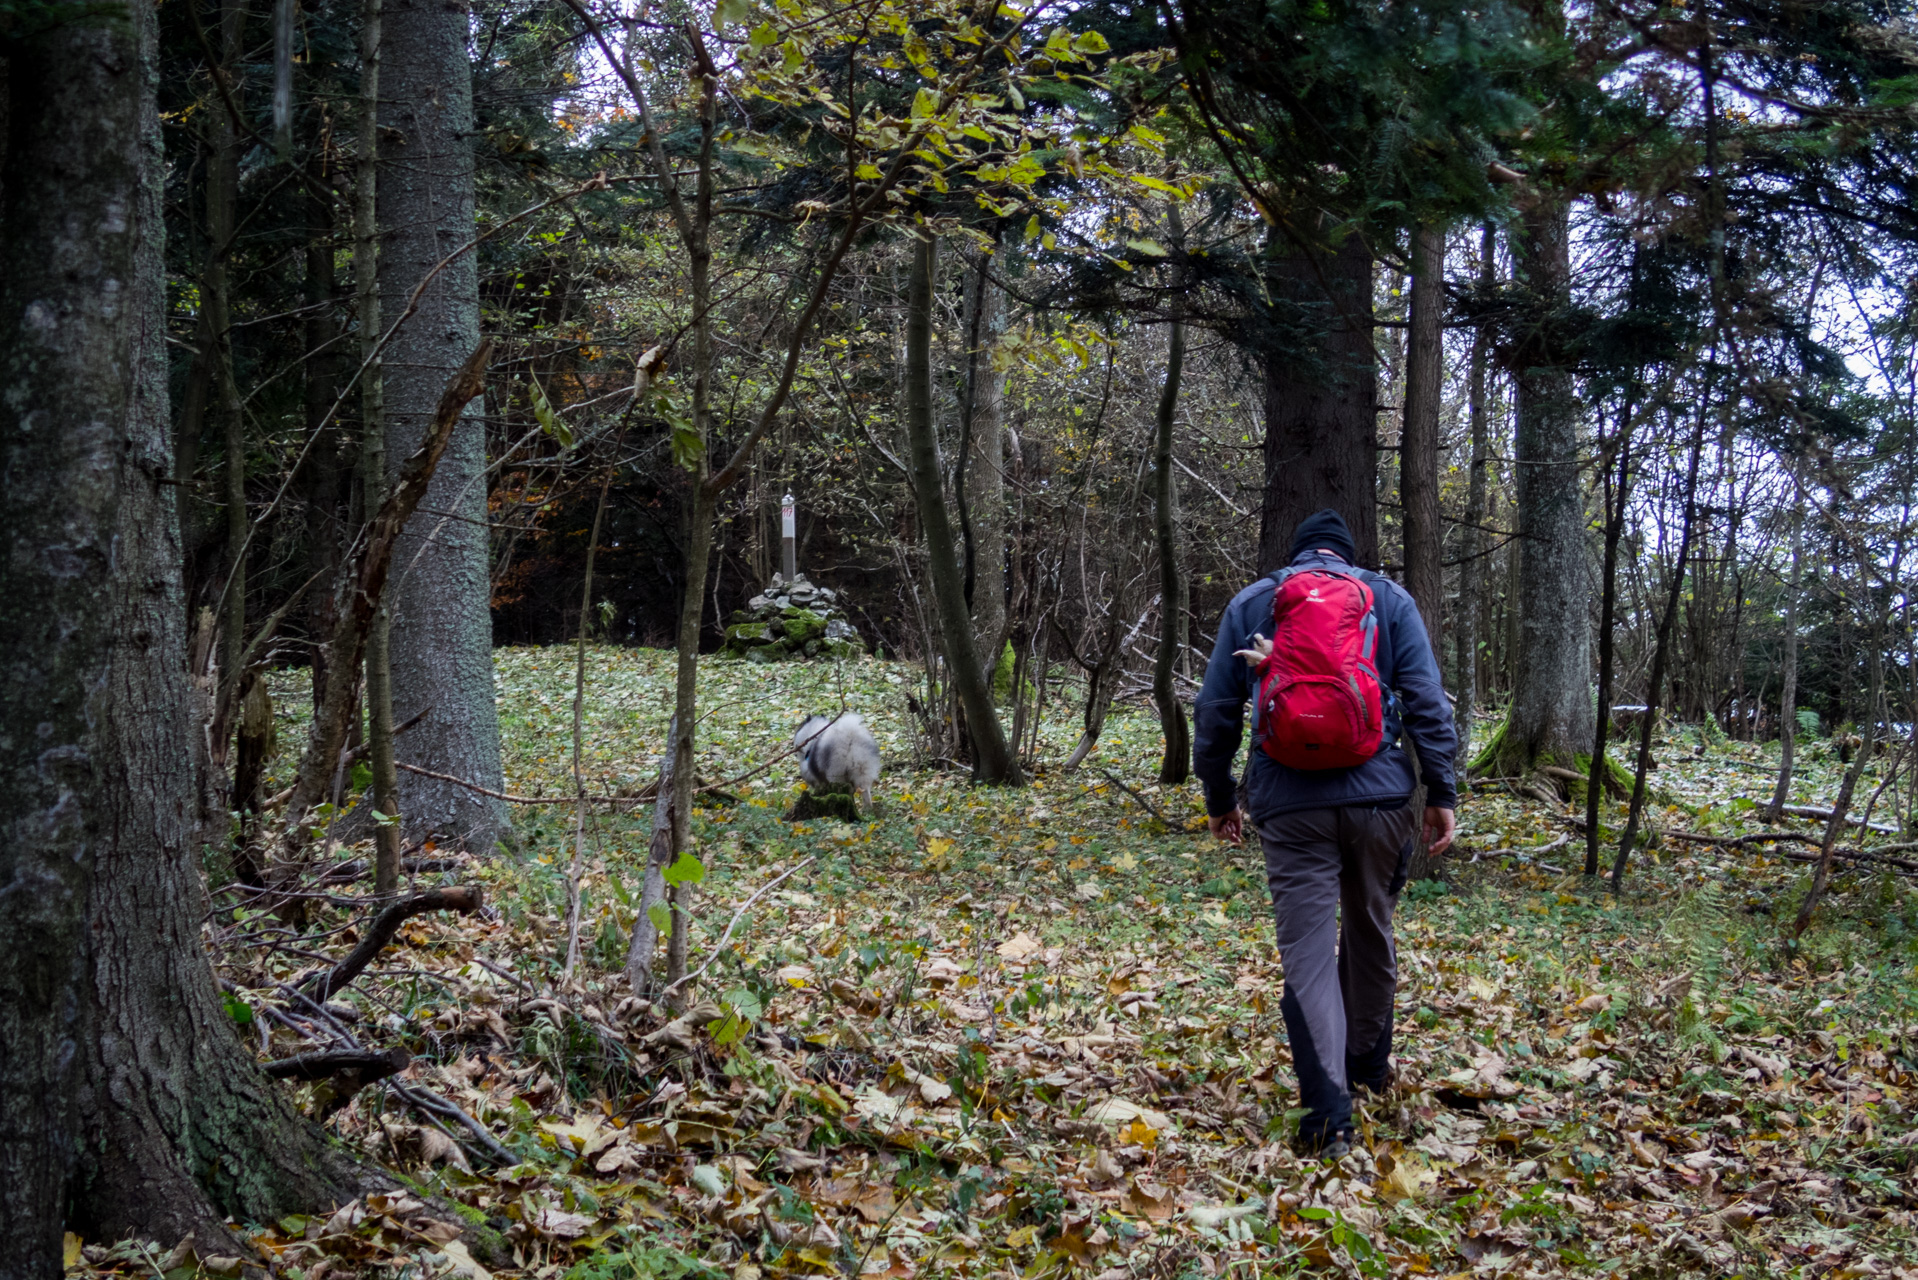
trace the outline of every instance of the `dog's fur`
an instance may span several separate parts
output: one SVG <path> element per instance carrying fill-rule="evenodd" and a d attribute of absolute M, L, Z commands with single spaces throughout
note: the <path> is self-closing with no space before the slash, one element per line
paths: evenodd
<path fill-rule="evenodd" d="M 848 713 L 835 718 L 819 715 L 812 716 L 801 723 L 792 738 L 793 744 L 801 749 L 801 778 L 813 788 L 850 787 L 854 789 L 863 808 L 871 808 L 872 790 L 881 770 L 881 759 L 876 741 L 858 714 Z"/>

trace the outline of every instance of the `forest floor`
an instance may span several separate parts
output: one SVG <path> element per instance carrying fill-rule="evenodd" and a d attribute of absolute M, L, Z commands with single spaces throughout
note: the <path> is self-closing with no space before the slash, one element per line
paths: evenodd
<path fill-rule="evenodd" d="M 1445 881 L 1413 884 L 1401 904 L 1397 1089 L 1360 1107 L 1365 1149 L 1335 1164 L 1296 1158 L 1285 1143 L 1296 1095 L 1278 1009 L 1280 979 L 1257 854 L 1205 838 L 1197 786 L 1158 787 L 1156 720 L 1121 705 L 1087 769 L 1058 771 L 1079 727 L 1075 708 L 1049 708 L 1036 780 L 1026 789 L 972 788 L 961 774 L 913 768 L 904 700 L 915 669 L 891 663 L 762 666 L 713 659 L 702 667 L 701 775 L 727 780 L 777 752 L 802 714 L 846 705 L 867 717 L 889 759 L 871 820 L 855 826 L 782 820 L 798 788 L 788 760 L 695 815 L 704 875 L 688 940 L 701 1008 L 676 1023 L 630 999 L 619 979 L 651 812 L 598 810 L 587 827 L 584 967 L 562 983 L 571 807 L 518 809 L 525 858 L 477 858 L 441 881 L 483 884 L 492 909 L 482 916 L 420 916 L 346 995 L 365 1043 L 412 1050 L 408 1081 L 439 1091 L 485 1125 L 516 1163 L 487 1165 L 375 1085 L 328 1121 L 342 1143 L 408 1178 L 410 1191 L 246 1229 L 277 1275 L 323 1280 L 359 1275 L 661 1280 L 843 1275 L 1186 1280 L 1240 1274 L 1913 1276 L 1918 1251 L 1918 894 L 1888 867 L 1844 871 L 1795 955 L 1779 942 L 1808 870 L 1763 848 L 1687 844 L 1671 832 L 1747 832 L 1777 752 L 1673 728 L 1659 739 L 1659 845 L 1634 861 L 1622 899 L 1585 880 L 1568 810 L 1488 785 L 1465 799 Z M 652 778 L 670 710 L 671 653 L 590 650 L 584 756 L 590 790 L 631 793 Z M 498 653 L 509 791 L 570 794 L 572 649 Z M 291 952 L 226 948 L 220 955 L 247 1035 L 277 1058 L 314 1045 L 253 1012 L 314 960 Z M 72 1242 L 70 1275 L 194 1274 L 191 1257 L 147 1245 Z M 343 951 L 368 913 L 347 901 L 322 913 L 306 951 Z M 1797 799 L 1817 804 L 1835 788 L 1837 762 L 1814 744 Z M 283 742 L 297 741 L 302 677 L 279 681 Z M 462 1242 L 432 1222 L 452 1207 L 470 1226 Z M 804 864 L 746 910 L 723 948 L 720 935 L 757 891 Z M 1189 830 L 1171 830 L 1112 777 Z"/>

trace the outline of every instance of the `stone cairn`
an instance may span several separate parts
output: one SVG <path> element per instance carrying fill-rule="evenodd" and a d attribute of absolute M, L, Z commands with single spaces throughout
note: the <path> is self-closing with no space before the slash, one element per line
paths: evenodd
<path fill-rule="evenodd" d="M 728 655 L 760 663 L 806 658 L 851 659 L 865 656 L 866 646 L 836 604 L 837 596 L 831 589 L 813 586 L 803 574 L 775 574 L 768 588 L 732 615 L 725 633 L 724 650 Z"/>

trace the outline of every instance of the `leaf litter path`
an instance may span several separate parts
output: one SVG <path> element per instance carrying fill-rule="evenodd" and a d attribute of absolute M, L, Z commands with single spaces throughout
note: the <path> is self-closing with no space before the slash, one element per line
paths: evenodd
<path fill-rule="evenodd" d="M 618 974 L 650 818 L 644 807 L 592 819 L 584 971 L 559 982 L 571 810 L 522 810 L 523 860 L 471 861 L 454 879 L 485 885 L 491 919 L 418 917 L 337 1011 L 367 1044 L 411 1050 L 410 1078 L 459 1103 L 520 1161 L 492 1168 L 375 1085 L 328 1121 L 343 1143 L 407 1179 L 394 1194 L 249 1229 L 276 1274 L 314 1280 L 371 1275 L 774 1280 L 805 1275 L 1178 1278 L 1239 1274 L 1913 1276 L 1918 1029 L 1911 970 L 1918 902 L 1889 875 L 1841 875 L 1819 926 L 1789 963 L 1775 942 L 1803 868 L 1699 845 L 1645 854 L 1621 903 L 1567 875 L 1566 812 L 1492 788 L 1466 800 L 1450 892 L 1414 885 L 1402 906 L 1396 1090 L 1359 1107 L 1365 1149 L 1334 1165 L 1296 1159 L 1284 1144 L 1296 1098 L 1276 1003 L 1280 980 L 1256 855 L 1170 830 L 1098 774 L 1057 772 L 1079 724 L 1075 707 L 1048 707 L 1038 779 L 1026 790 L 971 788 L 960 775 L 912 770 L 904 702 L 913 669 L 883 662 L 766 667 L 714 660 L 703 670 L 702 776 L 726 779 L 773 753 L 803 714 L 846 705 L 867 717 L 889 758 L 875 818 L 859 826 L 781 821 L 795 786 L 782 768 L 695 815 L 695 843 L 708 868 L 688 941 L 695 966 L 707 960 L 739 905 L 803 857 L 816 862 L 753 905 L 682 1018 L 630 997 Z M 629 794 L 650 779 L 669 715 L 671 653 L 602 649 L 590 653 L 585 755 L 591 791 Z M 570 792 L 571 649 L 500 651 L 500 696 L 510 791 Z M 1764 782 L 1762 750 L 1671 734 L 1660 826 L 1733 833 L 1750 805 L 1721 792 Z M 1157 723 L 1146 711 L 1119 707 L 1095 759 L 1172 817 L 1198 818 L 1198 790 L 1156 786 Z M 222 950 L 223 972 L 256 1008 L 312 960 L 237 943 Z M 73 1274 L 154 1274 L 158 1250 L 73 1243 Z M 303 950 L 340 951 L 366 912 L 333 909 Z M 314 1047 L 290 1028 L 260 1018 L 246 1028 L 274 1058 Z M 292 672 L 275 689 L 283 708 L 305 706 Z"/>

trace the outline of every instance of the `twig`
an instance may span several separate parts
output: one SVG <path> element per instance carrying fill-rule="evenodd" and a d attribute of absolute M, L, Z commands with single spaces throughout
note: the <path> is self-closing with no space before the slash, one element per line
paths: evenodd
<path fill-rule="evenodd" d="M 753 904 L 783 881 L 815 861 L 816 856 L 809 856 L 753 893 L 735 912 L 714 948 L 712 956 L 697 970 L 688 974 L 666 987 L 660 994 L 659 999 L 663 999 L 679 987 L 703 975 L 720 956 L 740 920 Z"/>
<path fill-rule="evenodd" d="M 472 957 L 473 961 L 489 971 L 514 983 L 516 987 L 522 990 L 530 990 L 531 986 L 517 975 L 499 965 L 476 954 Z"/>
<path fill-rule="evenodd" d="M 313 1000 L 324 1001 L 348 985 L 389 943 L 405 919 L 424 912 L 442 909 L 470 913 L 479 909 L 483 903 L 482 891 L 476 886 L 456 886 L 427 892 L 394 902 L 380 912 L 359 944 L 331 970 L 312 979 L 306 985 Z"/>
<path fill-rule="evenodd" d="M 486 1127 L 460 1107 L 423 1086 L 403 1084 L 389 1080 L 389 1087 L 401 1098 L 421 1111 L 442 1116 L 460 1123 L 474 1138 L 492 1159 L 507 1165 L 520 1164 L 519 1158 L 497 1140 Z"/>
<path fill-rule="evenodd" d="M 1103 766 L 1098 766 L 1100 772 L 1112 783 L 1134 799 L 1152 815 L 1168 827 L 1183 834 L 1193 834 L 1196 829 L 1174 820 L 1144 796 Z"/>
<path fill-rule="evenodd" d="M 506 1148 L 479 1122 L 449 1100 L 442 1098 L 425 1086 L 404 1084 L 390 1077 L 385 1083 L 394 1093 L 425 1114 L 437 1127 L 444 1128 L 435 1117 L 442 1116 L 456 1120 L 471 1133 L 489 1158 L 508 1165 L 519 1163 L 518 1158 Z M 338 1023 L 322 1004 L 303 992 L 281 983 L 279 989 L 304 1006 L 312 1017 L 328 1029 L 340 1042 L 353 1049 L 362 1049 L 358 1040 Z M 310 1035 L 283 1013 L 267 1005 L 266 1011 L 304 1037 L 311 1039 Z"/>

